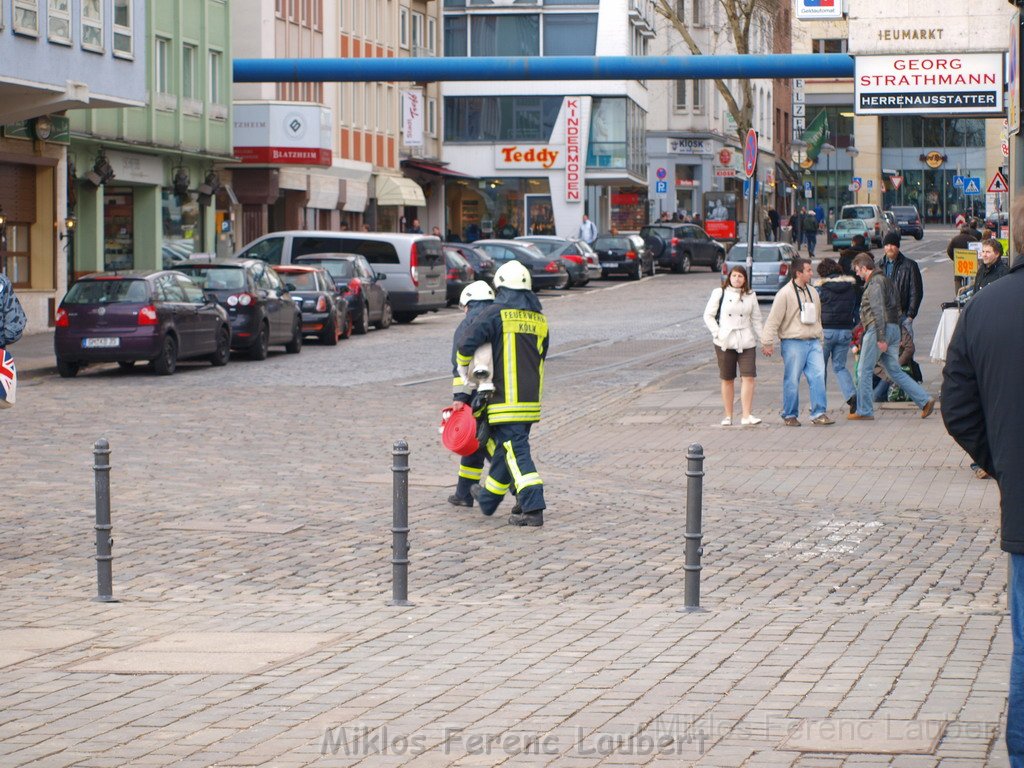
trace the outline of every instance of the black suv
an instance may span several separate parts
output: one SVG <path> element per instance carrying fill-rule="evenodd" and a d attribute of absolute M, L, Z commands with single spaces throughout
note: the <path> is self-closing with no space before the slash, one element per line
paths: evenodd
<path fill-rule="evenodd" d="M 894 216 L 901 235 L 908 235 L 912 236 L 917 240 L 922 240 L 924 233 L 924 227 L 916 207 L 912 206 L 894 206 L 889 210 Z"/>
<path fill-rule="evenodd" d="M 687 273 L 693 265 L 709 267 L 714 273 L 720 271 L 725 260 L 726 252 L 724 246 L 714 240 L 699 226 L 693 224 L 670 222 L 664 222 L 645 226 L 640 231 L 640 236 L 644 239 L 647 250 L 659 266 L 669 268 L 676 273 Z"/>

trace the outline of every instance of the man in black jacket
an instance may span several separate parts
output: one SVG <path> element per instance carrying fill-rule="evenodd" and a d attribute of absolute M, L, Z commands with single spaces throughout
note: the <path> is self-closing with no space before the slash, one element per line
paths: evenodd
<path fill-rule="evenodd" d="M 1001 549 L 1011 554 L 1008 595 L 1013 641 L 1010 675 L 1006 741 L 1012 767 L 1024 765 L 1024 472 L 1020 471 L 1024 461 L 1024 405 L 1019 397 L 1024 351 L 1024 303 L 1020 298 L 1024 290 L 1024 264 L 1018 256 L 1009 274 L 972 298 L 963 309 L 947 351 L 941 394 L 943 420 L 949 433 L 980 467 L 997 480 L 1001 496 Z M 1013 208 L 1010 225 L 1017 254 L 1024 245 L 1024 200 L 1017 201 Z"/>
<path fill-rule="evenodd" d="M 983 241 L 978 269 L 973 287 L 975 293 L 1009 273 L 1009 268 L 1002 258 L 1003 250 L 1002 245 L 996 238 Z"/>
<path fill-rule="evenodd" d="M 883 239 L 884 258 L 878 261 L 877 267 L 892 281 L 898 298 L 900 313 L 899 324 L 906 328 L 913 339 L 913 320 L 917 316 L 923 297 L 923 284 L 921 272 L 917 262 L 904 256 L 900 250 L 901 239 L 899 233 L 891 232 Z"/>
<path fill-rule="evenodd" d="M 856 276 L 852 266 L 853 259 L 861 253 L 866 253 L 870 252 L 864 235 L 858 234 L 853 236 L 850 247 L 843 249 L 839 254 L 838 262 L 843 274 L 857 278 L 858 287 L 862 287 L 862 284 Z"/>

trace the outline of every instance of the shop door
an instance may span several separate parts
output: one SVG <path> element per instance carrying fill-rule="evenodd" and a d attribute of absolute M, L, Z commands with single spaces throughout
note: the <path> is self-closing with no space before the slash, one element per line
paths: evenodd
<path fill-rule="evenodd" d="M 526 194 L 525 198 L 526 214 L 526 233 L 530 235 L 555 235 L 552 201 L 550 195 Z"/>
<path fill-rule="evenodd" d="M 134 219 L 133 215 L 134 199 L 133 191 L 129 188 L 106 188 L 104 192 L 104 270 L 129 270 L 134 268 Z"/>

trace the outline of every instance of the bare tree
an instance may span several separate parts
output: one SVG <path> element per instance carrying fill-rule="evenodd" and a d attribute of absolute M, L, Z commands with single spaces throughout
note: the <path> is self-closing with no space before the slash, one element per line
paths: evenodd
<path fill-rule="evenodd" d="M 778 6 L 778 0 L 709 0 L 710 4 L 717 3 L 723 8 L 729 35 L 738 54 L 749 54 L 751 50 L 751 27 L 756 15 L 760 13 L 773 17 Z M 713 82 L 735 122 L 738 142 L 742 146 L 747 132 L 753 125 L 754 88 L 751 80 L 736 80 L 737 95 L 732 92 L 725 81 L 715 78 Z M 655 0 L 655 10 L 675 28 L 693 55 L 704 55 L 713 51 L 703 51 L 693 35 L 686 19 L 680 17 L 677 5 L 671 0 Z"/>

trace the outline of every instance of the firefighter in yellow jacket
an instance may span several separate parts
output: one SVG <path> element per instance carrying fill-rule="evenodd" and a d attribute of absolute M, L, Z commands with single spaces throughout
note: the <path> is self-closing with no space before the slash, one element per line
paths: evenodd
<path fill-rule="evenodd" d="M 496 301 L 480 313 L 460 341 L 457 352 L 457 365 L 468 367 L 476 349 L 487 342 L 492 345 L 494 365 L 494 392 L 487 407 L 487 416 L 494 448 L 490 472 L 479 492 L 478 501 L 484 515 L 493 515 L 510 486 L 514 484 L 517 500 L 509 519 L 511 526 L 542 526 L 545 506 L 542 480 L 536 469 L 530 452 L 529 435 L 532 425 L 540 420 L 544 365 L 549 343 L 548 325 L 539 301 L 533 291 L 529 270 L 517 261 L 509 261 L 495 272 Z"/>

